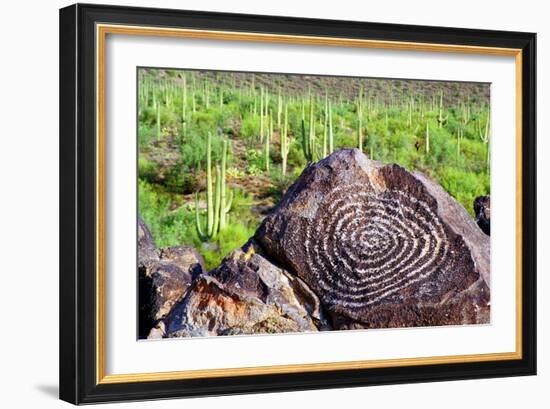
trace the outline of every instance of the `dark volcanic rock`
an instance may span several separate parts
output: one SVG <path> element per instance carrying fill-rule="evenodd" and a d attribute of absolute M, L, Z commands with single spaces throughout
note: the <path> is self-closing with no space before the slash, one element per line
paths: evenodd
<path fill-rule="evenodd" d="M 152 337 L 157 337 L 161 331 L 164 324 L 160 321 L 167 316 L 176 302 L 182 299 L 194 278 L 205 271 L 203 258 L 193 247 L 187 246 L 172 247 L 160 249 L 156 249 L 151 234 L 144 222 L 139 219 L 138 224 L 138 265 L 139 287 L 139 338 Z"/>
<path fill-rule="evenodd" d="M 251 241 L 244 246 L 226 257 L 220 266 L 211 272 L 196 279 L 183 300 L 176 305 L 165 321 L 166 325 L 165 331 L 168 337 L 181 337 L 271 333 L 315 331 L 326 327 L 318 298 L 300 279 L 273 265 L 263 256 L 255 242 Z"/>
<path fill-rule="evenodd" d="M 478 225 L 485 234 L 490 235 L 490 196 L 480 196 L 475 199 L 473 204 L 474 212 L 476 215 L 476 221 Z"/>
<path fill-rule="evenodd" d="M 256 232 L 255 238 L 269 257 L 287 268 L 303 280 L 319 297 L 324 307 L 330 312 L 335 328 L 367 328 L 482 323 L 489 321 L 489 237 L 482 233 L 467 212 L 438 185 L 421 174 L 412 174 L 397 165 L 386 165 L 370 160 L 357 149 L 339 150 L 321 161 L 307 168 Z"/>

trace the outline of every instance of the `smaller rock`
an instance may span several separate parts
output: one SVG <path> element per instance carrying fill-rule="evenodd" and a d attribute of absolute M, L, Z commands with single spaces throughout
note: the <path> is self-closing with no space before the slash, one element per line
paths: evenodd
<path fill-rule="evenodd" d="M 476 215 L 476 221 L 478 225 L 485 234 L 490 235 L 490 196 L 480 196 L 475 199 L 473 204 L 474 212 Z"/>
<path fill-rule="evenodd" d="M 139 338 L 149 337 L 153 338 L 163 334 L 164 330 L 160 331 L 159 328 L 163 328 L 161 321 L 168 315 L 174 305 L 182 299 L 194 278 L 205 272 L 204 260 L 197 250 L 190 246 L 181 246 L 156 249 L 151 233 L 143 221 L 138 218 L 138 266 L 139 288 Z"/>
<path fill-rule="evenodd" d="M 206 275 L 202 275 L 195 280 L 184 299 L 175 306 L 166 320 L 166 336 L 172 337 L 211 336 L 226 335 L 318 331 L 320 329 L 327 329 L 328 325 L 324 318 L 319 299 L 300 279 L 289 274 L 284 270 L 270 263 L 264 256 L 256 243 L 251 241 L 226 257 L 220 266 Z"/>
<path fill-rule="evenodd" d="M 149 229 L 145 223 L 141 218 L 138 218 L 138 229 L 137 233 L 138 237 L 138 268 L 143 271 L 144 274 L 150 274 L 151 270 L 159 259 L 159 256 L 155 242 Z"/>
<path fill-rule="evenodd" d="M 165 262 L 169 262 L 176 265 L 182 270 L 190 274 L 193 279 L 199 275 L 206 271 L 204 259 L 200 253 L 192 246 L 173 246 L 175 247 L 160 248 L 160 259 Z"/>

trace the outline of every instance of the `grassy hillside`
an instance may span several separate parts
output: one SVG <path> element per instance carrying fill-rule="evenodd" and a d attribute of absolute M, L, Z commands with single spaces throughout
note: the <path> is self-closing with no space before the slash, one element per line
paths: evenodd
<path fill-rule="evenodd" d="M 435 179 L 471 213 L 473 198 L 489 193 L 489 84 L 484 84 L 283 75 L 140 69 L 138 86 L 139 148 L 139 214 L 149 226 L 159 246 L 190 244 L 196 246 L 204 255 L 209 268 L 215 266 L 228 252 L 241 245 L 253 234 L 262 219 L 277 202 L 286 189 L 300 174 L 308 162 L 317 161 L 341 147 L 359 147 L 372 159 L 388 163 L 396 163 L 410 170 L 420 170 Z"/>

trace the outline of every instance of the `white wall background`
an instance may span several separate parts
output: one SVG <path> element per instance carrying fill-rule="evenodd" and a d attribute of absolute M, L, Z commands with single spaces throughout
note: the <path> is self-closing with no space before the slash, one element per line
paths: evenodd
<path fill-rule="evenodd" d="M 64 403 L 57 401 L 58 355 L 58 8 L 68 5 L 69 1 L 4 1 L 0 26 L 1 61 L 0 66 L 0 240 L 1 307 L 2 325 L 0 331 L 0 402 L 3 407 L 62 407 Z M 266 2 L 241 0 L 214 0 L 188 1 L 104 0 L 97 3 L 162 7 L 397 23 L 527 31 L 538 32 L 538 184 L 539 209 L 550 207 L 546 175 L 550 170 L 550 144 L 544 137 L 550 131 L 545 115 L 549 109 L 548 95 L 541 91 L 547 88 L 550 56 L 548 16 L 549 11 L 544 2 L 525 0 L 520 2 L 463 0 L 453 2 L 396 0 L 381 2 L 362 2 L 347 0 L 332 2 L 284 0 Z M 539 272 L 538 279 L 539 373 L 537 377 L 497 379 L 318 391 L 224 397 L 186 401 L 176 400 L 151 403 L 128 403 L 115 406 L 172 408 L 193 405 L 210 408 L 239 406 L 243 408 L 312 406 L 329 407 L 352 405 L 379 407 L 467 408 L 486 407 L 545 407 L 550 399 L 550 359 L 547 336 L 550 324 L 547 315 L 550 305 L 544 295 L 550 288 L 545 272 L 550 266 L 550 260 L 544 257 L 550 242 L 547 231 L 550 227 L 548 212 L 539 210 Z"/>

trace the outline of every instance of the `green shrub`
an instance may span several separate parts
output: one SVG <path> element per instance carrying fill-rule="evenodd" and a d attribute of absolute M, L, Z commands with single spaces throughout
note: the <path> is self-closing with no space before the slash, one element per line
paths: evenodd
<path fill-rule="evenodd" d="M 240 136 L 246 139 L 250 139 L 259 137 L 260 133 L 260 122 L 259 118 L 252 115 L 247 115 L 241 123 Z"/>

